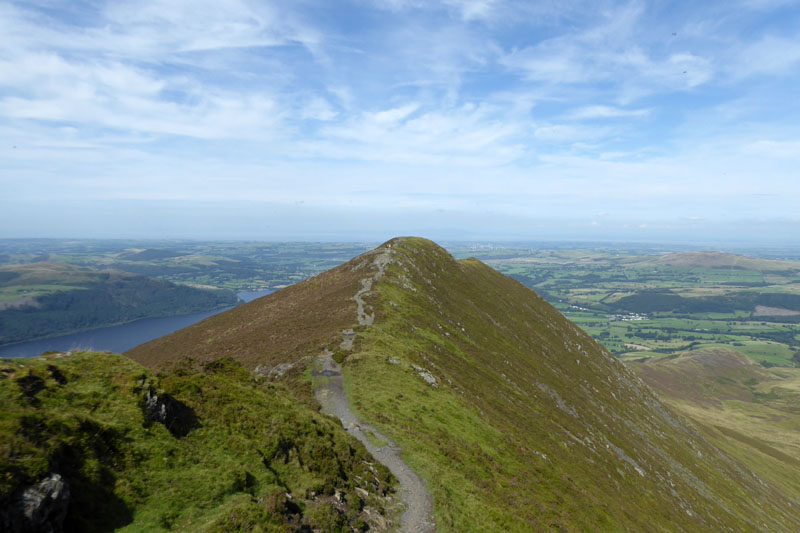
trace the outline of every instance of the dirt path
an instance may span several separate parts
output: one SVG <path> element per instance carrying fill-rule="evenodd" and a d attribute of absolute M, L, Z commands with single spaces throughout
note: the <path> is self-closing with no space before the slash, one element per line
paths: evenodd
<path fill-rule="evenodd" d="M 339 418 L 347 431 L 363 443 L 373 457 L 388 468 L 400 482 L 400 497 L 406 505 L 406 509 L 401 519 L 400 531 L 406 533 L 435 532 L 435 525 L 433 515 L 432 499 L 419 476 L 411 469 L 399 455 L 399 447 L 373 427 L 360 421 L 351 410 L 344 389 L 340 365 L 333 360 L 329 354 L 323 354 L 318 358 L 314 374 L 318 376 L 328 376 L 327 380 L 321 379 L 315 390 L 315 395 L 322 407 L 323 413 Z M 376 446 L 367 437 L 366 432 L 371 432 L 376 439 L 388 443 L 383 446 Z"/>
<path fill-rule="evenodd" d="M 364 301 L 363 297 L 369 295 L 372 288 L 373 281 L 379 280 L 382 276 L 386 267 L 391 261 L 391 254 L 390 250 L 386 250 L 375 257 L 373 264 L 378 270 L 373 276 L 362 279 L 361 282 L 362 287 L 353 298 L 357 305 L 357 318 L 359 325 L 365 326 L 369 326 L 373 324 L 375 316 L 374 310 L 369 314 L 365 311 L 368 306 Z"/>

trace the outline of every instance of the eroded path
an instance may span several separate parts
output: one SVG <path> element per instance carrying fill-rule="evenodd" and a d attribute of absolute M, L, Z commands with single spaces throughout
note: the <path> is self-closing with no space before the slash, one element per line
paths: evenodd
<path fill-rule="evenodd" d="M 329 378 L 316 381 L 320 384 L 315 388 L 315 395 L 322 407 L 323 413 L 339 418 L 347 431 L 361 442 L 375 459 L 386 466 L 400 482 L 400 497 L 406 505 L 406 509 L 401 518 L 400 531 L 410 533 L 436 531 L 433 516 L 432 498 L 420 478 L 399 455 L 399 447 L 373 427 L 360 421 L 351 410 L 344 389 L 341 368 L 328 353 L 319 356 L 314 373 Z M 383 446 L 376 446 L 367 436 L 366 432 L 371 432 L 375 439 L 387 443 Z"/>

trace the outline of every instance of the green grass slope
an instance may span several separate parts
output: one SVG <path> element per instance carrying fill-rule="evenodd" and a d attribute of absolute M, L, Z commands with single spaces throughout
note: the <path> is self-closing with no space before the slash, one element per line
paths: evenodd
<path fill-rule="evenodd" d="M 0 345 L 9 344 L 139 319 L 205 311 L 225 306 L 235 305 L 239 299 L 231 291 L 199 289 L 114 270 L 99 271 L 60 263 L 34 263 L 0 267 Z"/>
<path fill-rule="evenodd" d="M 387 254 L 389 263 L 368 300 L 378 313 L 374 325 L 360 329 L 360 349 L 345 361 L 351 396 L 361 413 L 398 440 L 433 489 L 439 529 L 451 531 L 550 529 L 705 530 L 748 529 L 795 530 L 800 524 L 798 508 L 776 488 L 762 485 L 753 473 L 712 445 L 692 425 L 663 406 L 647 387 L 595 342 L 534 293 L 476 260 L 457 261 L 431 241 L 399 238 L 372 255 Z M 368 255 L 363 276 L 372 275 Z"/>
<path fill-rule="evenodd" d="M 3 522 L 10 506 L 23 490 L 53 472 L 68 482 L 70 498 L 64 531 L 268 531 L 350 531 L 383 526 L 392 479 L 387 470 L 373 461 L 361 444 L 347 434 L 339 424 L 309 408 L 300 389 L 294 393 L 282 385 L 257 381 L 233 359 L 216 360 L 202 365 L 185 361 L 169 372 L 157 376 L 125 357 L 108 353 L 79 352 L 72 355 L 54 354 L 30 360 L 0 359 L 0 529 L 11 527 Z M 146 417 L 145 394 L 152 388 L 163 399 L 171 396 L 170 411 L 177 413 L 169 428 Z"/>
<path fill-rule="evenodd" d="M 298 360 L 329 347 L 344 361 L 345 384 L 355 410 L 402 446 L 406 459 L 427 482 L 432 494 L 439 531 L 619 530 L 644 531 L 797 530 L 800 526 L 800 508 L 776 485 L 761 481 L 750 469 L 712 444 L 692 424 L 663 405 L 647 386 L 599 345 L 528 288 L 473 259 L 457 261 L 431 241 L 401 237 L 317 277 L 131 352 L 133 358 L 157 366 L 181 353 L 197 353 L 201 358 L 223 352 L 241 360 L 250 368 Z M 342 330 L 354 328 L 352 348 Z"/>
<path fill-rule="evenodd" d="M 796 501 L 800 501 L 800 368 L 763 368 L 737 352 L 725 349 L 705 349 L 627 364 L 672 407 L 694 421 L 715 444 L 740 460 L 764 479 L 768 480 Z"/>

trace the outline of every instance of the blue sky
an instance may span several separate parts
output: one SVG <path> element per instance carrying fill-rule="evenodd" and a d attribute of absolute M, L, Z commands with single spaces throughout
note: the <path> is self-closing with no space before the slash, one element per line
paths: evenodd
<path fill-rule="evenodd" d="M 781 0 L 669 1 L 356 0 L 346 1 L 147 0 L 104 2 L 25 1 L 0 3 L 0 237 L 170 237 L 272 239 L 375 239 L 413 233 L 439 238 L 709 241 L 737 240 L 795 242 L 800 223 L 800 4 Z"/>

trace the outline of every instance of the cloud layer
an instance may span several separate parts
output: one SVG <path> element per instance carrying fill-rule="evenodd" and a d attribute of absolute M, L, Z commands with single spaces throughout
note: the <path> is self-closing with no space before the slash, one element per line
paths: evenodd
<path fill-rule="evenodd" d="M 354 0 L 350 2 L 166 1 L 52 3 L 44 0 L 0 3 L 0 196 L 16 210 L 0 216 L 3 237 L 49 234 L 23 215 L 45 196 L 63 205 L 111 202 L 256 202 L 323 209 L 417 209 L 421 213 L 459 212 L 458 225 L 491 212 L 523 220 L 569 218 L 594 230 L 612 220 L 643 224 L 657 220 L 792 220 L 800 194 L 796 173 L 800 143 L 800 110 L 795 93 L 800 77 L 799 7 L 788 1 L 709 2 L 528 2 L 508 0 Z M 74 215 L 53 231 L 80 233 L 85 225 Z"/>

